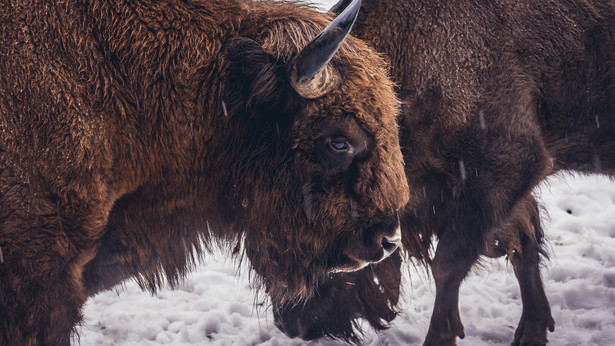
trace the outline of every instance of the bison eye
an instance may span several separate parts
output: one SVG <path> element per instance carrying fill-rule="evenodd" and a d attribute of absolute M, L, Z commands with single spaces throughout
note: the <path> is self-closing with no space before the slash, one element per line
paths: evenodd
<path fill-rule="evenodd" d="M 354 162 L 360 162 L 365 160 L 370 156 L 370 152 L 374 145 L 374 138 L 359 126 L 356 120 L 349 116 L 339 119 L 335 118 L 325 120 L 319 128 L 321 129 L 318 137 L 314 138 L 314 145 L 315 157 L 323 167 L 325 175 L 330 175 L 349 170 Z"/>
<path fill-rule="evenodd" d="M 335 138 L 331 138 L 329 142 L 329 146 L 331 151 L 335 153 L 343 153 L 347 152 L 351 150 L 351 147 L 347 139 L 342 137 L 339 137 Z"/>
<path fill-rule="evenodd" d="M 322 137 L 316 141 L 316 154 L 321 162 L 323 163 L 328 173 L 334 173 L 348 169 L 348 168 L 354 160 L 357 155 L 357 149 L 349 138 L 337 135 L 335 136 L 330 136 Z"/>

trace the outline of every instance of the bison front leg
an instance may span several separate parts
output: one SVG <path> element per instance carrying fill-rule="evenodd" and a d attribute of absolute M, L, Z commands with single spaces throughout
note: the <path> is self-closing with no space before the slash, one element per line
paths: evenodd
<path fill-rule="evenodd" d="M 513 116 L 490 118 L 486 110 L 484 121 L 471 122 L 451 135 L 444 133 L 437 139 L 439 147 L 436 151 L 434 160 L 442 170 L 443 186 L 447 187 L 443 192 L 441 201 L 430 201 L 427 208 L 433 208 L 436 230 L 439 241 L 432 264 L 432 270 L 436 286 L 436 298 L 430 327 L 424 345 L 454 345 L 456 336 L 463 337 L 464 333 L 458 310 L 459 286 L 472 266 L 485 249 L 485 236 L 489 231 L 500 227 L 506 222 L 517 205 L 530 195 L 532 189 L 548 172 L 548 158 L 533 118 L 527 113 L 527 119 L 517 119 Z M 516 105 L 508 105 L 508 109 L 530 110 Z"/>
<path fill-rule="evenodd" d="M 0 345 L 70 345 L 71 332 L 81 319 L 81 308 L 86 300 L 74 278 L 76 275 L 74 263 L 64 261 L 54 255 L 49 255 L 48 249 L 31 245 L 27 252 L 36 257 L 12 259 L 14 256 L 21 257 L 25 253 L 20 248 L 6 243 L 3 247 L 4 269 L 0 271 L 2 279 L 0 283 Z"/>
<path fill-rule="evenodd" d="M 76 230 L 75 222 L 63 217 L 54 201 L 47 199 L 36 199 L 28 200 L 28 187 L 16 185 L 0 197 L 0 312 L 0 345 L 69 345 L 72 330 L 81 321 L 81 309 L 86 299 L 83 293 L 81 275 L 81 268 L 93 255 L 89 252 L 80 249 L 85 243 Z M 24 198 L 13 199 L 17 194 Z"/>
<path fill-rule="evenodd" d="M 438 244 L 432 264 L 432 272 L 436 286 L 436 297 L 429 328 L 424 345 L 455 345 L 456 337 L 464 338 L 464 328 L 459 314 L 458 303 L 460 284 L 478 257 L 475 251 L 468 251 L 469 244 L 464 244 L 464 239 L 460 239 L 456 234 L 451 232 L 442 236 Z"/>

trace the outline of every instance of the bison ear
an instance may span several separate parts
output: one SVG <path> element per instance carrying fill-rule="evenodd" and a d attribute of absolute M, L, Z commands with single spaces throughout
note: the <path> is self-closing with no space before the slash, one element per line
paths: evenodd
<path fill-rule="evenodd" d="M 243 112 L 253 110 L 258 106 L 269 104 L 276 104 L 280 96 L 284 81 L 283 76 L 284 71 L 272 56 L 264 51 L 259 43 L 247 38 L 239 37 L 232 40 L 225 53 L 225 58 L 229 62 L 226 76 L 227 84 L 224 96 L 228 115 L 232 115 Z"/>

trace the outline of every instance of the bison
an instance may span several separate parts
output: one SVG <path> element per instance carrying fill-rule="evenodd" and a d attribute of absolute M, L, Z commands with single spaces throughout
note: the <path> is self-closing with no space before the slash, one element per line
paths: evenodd
<path fill-rule="evenodd" d="M 430 265 L 436 287 L 436 298 L 424 345 L 454 345 L 457 337 L 465 337 L 458 309 L 459 286 L 480 256 L 508 256 L 519 282 L 523 306 L 521 318 L 513 338 L 513 345 L 538 345 L 547 343 L 547 330 L 553 331 L 554 323 L 539 272 L 540 256 L 546 253 L 538 206 L 531 193 L 533 188 L 547 176 L 563 169 L 615 176 L 615 2 L 592 0 L 532 0 L 476 1 L 364 0 L 353 33 L 389 57 L 402 106 L 400 139 L 411 196 L 401 215 L 402 238 L 406 253 Z M 276 314 L 277 324 L 290 334 L 313 337 L 325 334 L 343 337 L 352 333 L 349 328 L 341 332 L 326 327 L 351 320 L 357 314 L 331 315 L 332 321 L 313 322 L 307 317 L 320 311 L 318 301 L 339 301 L 343 306 L 347 298 L 330 289 L 315 297 L 305 307 L 282 307 Z M 395 291 L 396 280 L 381 280 L 387 291 Z M 332 13 L 343 9 L 349 1 L 343 0 L 332 8 Z M 434 257 L 429 256 L 433 236 L 438 239 Z M 345 282 L 332 280 L 327 286 L 343 287 Z"/>
<path fill-rule="evenodd" d="M 410 198 L 398 138 L 398 102 L 383 59 L 363 42 L 347 36 L 360 6 L 358 0 L 331 23 L 328 16 L 300 4 L 244 0 L 189 0 L 179 1 L 71 0 L 59 1 L 0 2 L 0 234 L 0 345 L 69 344 L 73 328 L 80 322 L 82 306 L 88 297 L 133 277 L 144 288 L 153 291 L 163 283 L 176 284 L 204 250 L 218 243 L 244 250 L 274 304 L 301 303 L 313 296 L 317 287 L 333 274 L 341 276 L 387 258 L 400 245 L 399 213 Z"/>

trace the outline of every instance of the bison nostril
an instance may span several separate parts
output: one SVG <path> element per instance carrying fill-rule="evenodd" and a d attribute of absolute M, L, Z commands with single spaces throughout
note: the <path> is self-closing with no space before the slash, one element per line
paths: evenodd
<path fill-rule="evenodd" d="M 402 238 L 400 225 L 398 219 L 393 219 L 394 223 L 390 226 L 396 227 L 392 234 L 383 233 L 380 244 L 383 251 L 383 255 L 380 261 L 388 257 L 395 251 L 400 247 Z"/>
<path fill-rule="evenodd" d="M 392 252 L 396 250 L 399 245 L 399 243 L 401 239 L 393 239 L 393 240 L 385 238 L 382 238 L 382 248 L 387 252 Z"/>
<path fill-rule="evenodd" d="M 401 242 L 401 238 L 399 237 L 394 237 L 396 238 L 390 237 L 384 237 L 382 240 L 382 246 L 385 252 L 385 253 L 389 254 L 395 251 L 399 246 Z"/>

